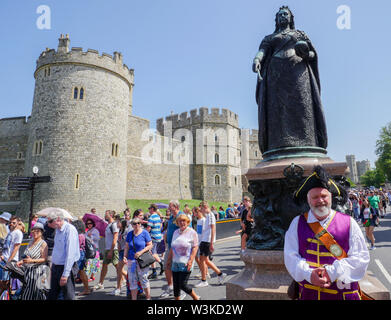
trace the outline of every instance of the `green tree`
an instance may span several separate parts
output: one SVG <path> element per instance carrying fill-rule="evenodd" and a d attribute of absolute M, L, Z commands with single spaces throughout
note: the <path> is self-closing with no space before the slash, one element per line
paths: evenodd
<path fill-rule="evenodd" d="M 375 152 L 379 159 L 376 161 L 376 168 L 383 172 L 386 177 L 387 181 L 391 181 L 391 122 L 381 129 L 379 138 L 376 142 L 376 148 Z"/>
<path fill-rule="evenodd" d="M 348 177 L 347 176 L 347 181 L 350 183 L 350 187 L 355 188 L 356 186 L 356 184 Z"/>
<path fill-rule="evenodd" d="M 385 176 L 381 169 L 375 168 L 377 169 L 370 170 L 360 177 L 360 183 L 367 187 L 374 186 L 378 189 L 385 181 Z"/>

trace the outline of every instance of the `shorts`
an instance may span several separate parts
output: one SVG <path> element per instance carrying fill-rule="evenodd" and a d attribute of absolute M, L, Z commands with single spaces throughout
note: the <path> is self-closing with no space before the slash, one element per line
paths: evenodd
<path fill-rule="evenodd" d="M 138 284 L 136 283 L 140 282 L 141 286 L 145 289 L 150 287 L 149 278 L 148 280 L 149 267 L 148 267 L 141 269 L 138 264 L 136 260 L 128 260 L 128 276 L 129 288 L 130 290 L 134 290 L 138 289 Z"/>
<path fill-rule="evenodd" d="M 160 242 L 154 242 L 153 240 L 152 244 L 153 242 L 153 248 L 152 246 L 151 252 L 153 255 L 157 254 L 157 247 L 159 243 Z"/>
<path fill-rule="evenodd" d="M 119 253 L 119 261 L 122 261 L 124 257 L 124 250 L 120 250 Z"/>
<path fill-rule="evenodd" d="M 84 269 L 86 265 L 85 253 L 84 250 L 80 250 L 80 257 L 78 261 L 77 260 L 78 269 L 80 270 L 84 270 Z"/>
<path fill-rule="evenodd" d="M 0 267 L 0 281 L 8 281 L 9 279 L 9 272 Z M 1 266 L 5 266 L 6 264 L 6 262 L 4 261 L 0 261 Z"/>
<path fill-rule="evenodd" d="M 208 257 L 210 256 L 212 252 L 210 250 L 210 243 L 208 242 L 203 242 L 203 240 L 200 244 L 199 248 L 199 252 L 200 256 L 208 256 Z"/>
<path fill-rule="evenodd" d="M 111 259 L 110 260 L 107 256 L 110 250 L 105 250 L 104 255 L 103 264 L 105 264 L 107 265 L 111 263 L 114 265 L 117 265 L 119 261 L 119 253 L 117 249 L 115 249 L 114 251 L 113 249 L 113 254 Z"/>

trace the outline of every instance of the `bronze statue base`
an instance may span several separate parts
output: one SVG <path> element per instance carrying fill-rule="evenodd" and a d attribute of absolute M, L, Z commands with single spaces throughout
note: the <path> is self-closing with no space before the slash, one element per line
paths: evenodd
<path fill-rule="evenodd" d="M 254 168 L 248 170 L 245 176 L 249 183 L 248 190 L 254 197 L 253 201 L 252 216 L 254 220 L 254 227 L 247 243 L 247 248 L 259 250 L 283 250 L 284 236 L 293 218 L 309 209 L 307 204 L 296 204 L 293 200 L 293 194 L 300 186 L 304 178 L 310 175 L 315 165 L 322 165 L 325 169 L 334 179 L 342 185 L 346 183 L 345 176 L 348 167 L 345 162 L 335 162 L 329 158 L 319 158 L 297 157 L 296 158 L 282 159 L 267 161 L 262 161 Z M 345 199 L 341 199 L 333 198 L 333 209 L 344 212 Z"/>

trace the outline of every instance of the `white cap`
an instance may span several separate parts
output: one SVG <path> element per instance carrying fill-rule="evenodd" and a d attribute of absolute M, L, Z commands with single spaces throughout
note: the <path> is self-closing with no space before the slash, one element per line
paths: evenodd
<path fill-rule="evenodd" d="M 10 213 L 6 212 L 4 212 L 4 213 L 0 215 L 0 218 L 5 220 L 9 222 L 12 216 Z"/>

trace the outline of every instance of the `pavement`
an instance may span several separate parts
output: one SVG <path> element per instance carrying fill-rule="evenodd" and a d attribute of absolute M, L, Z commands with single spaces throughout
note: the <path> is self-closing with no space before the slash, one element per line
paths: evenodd
<path fill-rule="evenodd" d="M 228 238 L 217 240 L 215 246 L 215 250 L 212 260 L 221 271 L 227 274 L 225 281 L 227 281 L 241 270 L 244 265 L 240 258 L 240 236 L 234 236 Z M 126 287 L 121 288 L 121 296 L 114 296 L 109 294 L 116 288 L 116 272 L 113 265 L 109 265 L 108 272 L 104 282 L 104 289 L 94 290 L 89 296 L 77 296 L 75 300 L 125 300 L 129 299 L 126 295 Z M 225 284 L 218 284 L 217 275 L 210 269 L 211 278 L 207 280 L 209 284 L 207 287 L 199 288 L 193 288 L 197 295 L 201 296 L 202 300 L 226 300 L 226 288 Z M 164 274 L 155 279 L 150 280 L 151 292 L 151 296 L 152 300 L 174 300 L 173 297 L 162 299 L 160 296 L 167 284 Z M 201 280 L 195 276 L 200 273 L 197 263 L 195 263 L 188 284 L 193 286 Z M 95 281 L 89 283 L 91 288 L 99 282 L 99 274 L 95 276 Z M 76 284 L 76 293 L 83 291 L 83 284 Z M 187 295 L 184 300 L 192 300 L 191 296 Z M 157 270 L 159 275 L 160 270 L 159 267 Z"/>
<path fill-rule="evenodd" d="M 370 262 L 368 267 L 368 271 L 372 272 L 385 287 L 391 292 L 391 261 L 390 257 L 391 239 L 391 206 L 387 206 L 387 213 L 384 218 L 380 218 L 380 225 L 374 229 L 375 245 L 376 250 L 369 250 L 370 256 Z M 365 237 L 365 232 L 364 227 L 361 228 Z M 369 242 L 367 239 L 368 246 L 369 248 Z"/>

